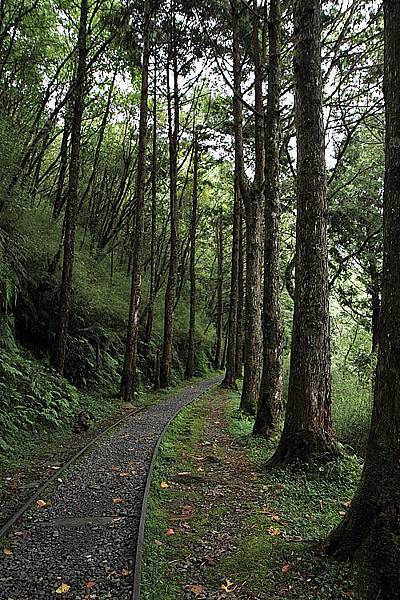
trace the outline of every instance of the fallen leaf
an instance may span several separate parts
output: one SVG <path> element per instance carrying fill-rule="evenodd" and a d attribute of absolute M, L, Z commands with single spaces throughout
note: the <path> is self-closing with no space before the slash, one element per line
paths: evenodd
<path fill-rule="evenodd" d="M 290 565 L 288 564 L 286 564 L 282 566 L 281 570 L 283 573 L 287 573 L 290 569 Z"/>
<path fill-rule="evenodd" d="M 113 498 L 113 500 L 112 500 L 114 504 L 116 504 L 124 502 L 123 498 Z"/>
<path fill-rule="evenodd" d="M 159 540 L 157 539 L 154 541 L 155 545 L 160 546 L 162 546 L 162 542 Z"/>
<path fill-rule="evenodd" d="M 279 536 L 280 534 L 280 530 L 271 526 L 272 527 L 269 527 L 267 531 L 268 531 L 269 535 L 274 536 Z"/>
<path fill-rule="evenodd" d="M 186 588 L 187 589 L 191 591 L 196 597 L 204 593 L 205 591 L 205 590 L 204 586 L 200 585 L 187 585 Z"/>
<path fill-rule="evenodd" d="M 92 589 L 96 585 L 95 581 L 88 581 L 86 582 L 85 583 L 85 588 L 90 589 Z"/>
<path fill-rule="evenodd" d="M 168 528 L 166 532 L 167 537 L 168 536 L 171 536 L 175 534 L 175 532 L 173 528 Z"/>
<path fill-rule="evenodd" d="M 123 472 L 119 473 L 119 475 L 120 477 L 124 477 L 129 476 L 130 473 L 128 472 Z"/>
<path fill-rule="evenodd" d="M 37 508 L 43 508 L 47 506 L 47 502 L 41 499 L 37 500 L 36 504 Z"/>
<path fill-rule="evenodd" d="M 122 576 L 129 576 L 132 572 L 132 571 L 127 569 L 123 569 L 121 572 Z"/>
<path fill-rule="evenodd" d="M 271 516 L 271 520 L 275 522 L 279 522 L 280 521 L 280 517 L 277 515 L 275 514 Z"/>
<path fill-rule="evenodd" d="M 57 588 L 56 593 L 59 594 L 64 594 L 69 592 L 71 588 L 70 585 L 66 584 L 67 583 L 63 583 Z"/>
<path fill-rule="evenodd" d="M 13 555 L 13 551 L 9 548 L 5 548 L 3 551 L 4 555 L 7 556 L 11 556 Z"/>
<path fill-rule="evenodd" d="M 164 482 L 161 482 L 160 484 L 160 488 L 165 489 L 169 488 L 169 487 L 168 483 Z"/>
<path fill-rule="evenodd" d="M 261 513 L 262 514 L 270 516 L 272 514 L 270 509 L 266 506 L 263 506 L 260 511 Z"/>
<path fill-rule="evenodd" d="M 233 593 L 236 588 L 236 587 L 233 582 L 228 579 L 227 579 L 225 583 L 221 584 L 221 589 L 227 593 Z"/>

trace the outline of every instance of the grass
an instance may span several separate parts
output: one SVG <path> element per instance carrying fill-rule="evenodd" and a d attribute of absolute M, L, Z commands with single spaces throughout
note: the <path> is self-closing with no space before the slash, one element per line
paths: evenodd
<path fill-rule="evenodd" d="M 239 398 L 237 393 L 230 394 L 226 407 L 224 433 L 231 441 L 220 447 L 205 437 L 208 419 L 217 395 L 223 393 L 214 391 L 183 411 L 168 430 L 157 461 L 151 491 L 146 528 L 143 579 L 143 597 L 147 600 L 177 600 L 185 598 L 184 584 L 193 583 L 190 577 L 198 577 L 202 589 L 222 594 L 221 581 L 233 586 L 227 590 L 244 588 L 244 597 L 282 598 L 336 600 L 349 597 L 352 591 L 348 565 L 331 560 L 323 553 L 322 542 L 343 516 L 360 477 L 361 465 L 356 456 L 349 456 L 317 468 L 313 466 L 302 472 L 292 470 L 265 472 L 263 466 L 273 451 L 276 440 L 269 443 L 251 436 L 252 420 L 241 417 L 238 410 Z M 196 467 L 194 457 L 202 453 L 203 444 L 208 441 L 213 445 L 214 453 L 228 464 L 230 458 L 227 444 L 236 448 L 235 456 L 243 465 L 248 461 L 249 480 L 244 481 L 240 496 L 209 504 L 207 493 L 201 485 L 182 489 L 173 483 L 166 489 L 161 488 L 161 482 L 171 482 L 176 472 L 192 471 Z M 218 558 L 205 568 L 193 569 L 187 559 L 208 544 L 210 554 L 225 526 L 229 537 L 229 551 L 223 551 Z M 178 528 L 170 539 L 166 536 L 173 514 L 184 502 L 202 507 L 189 522 L 189 530 Z M 250 476 L 254 469 L 257 474 L 256 479 Z M 240 514 L 235 516 L 236 507 Z"/>
<path fill-rule="evenodd" d="M 200 441 L 204 423 L 208 410 L 210 392 L 190 406 L 184 408 L 173 421 L 168 429 L 160 448 L 153 475 L 146 520 L 146 539 L 144 553 L 144 563 L 142 589 L 141 597 L 145 600 L 155 599 L 176 600 L 181 592 L 181 587 L 178 581 L 168 578 L 169 568 L 168 563 L 171 558 L 171 546 L 160 543 L 160 539 L 165 539 L 165 533 L 170 527 L 169 515 L 165 504 L 166 490 L 168 495 L 168 502 L 179 501 L 179 491 L 160 486 L 170 479 L 171 470 L 182 472 L 190 471 L 193 466 L 193 461 L 190 457 L 191 450 L 195 449 Z M 179 546 L 174 545 L 173 558 L 182 557 Z M 204 528 L 204 524 L 197 523 L 198 528 Z"/>
<path fill-rule="evenodd" d="M 249 530 L 257 532 L 246 538 L 235 555 L 226 560 L 225 570 L 247 577 L 255 591 L 266 588 L 272 572 L 275 582 L 280 582 L 287 590 L 299 588 L 299 579 L 308 573 L 310 582 L 309 590 L 298 590 L 295 598 L 345 598 L 349 591 L 348 572 L 347 566 L 328 559 L 318 549 L 318 541 L 322 541 L 337 524 L 354 493 L 356 484 L 360 477 L 361 463 L 355 456 L 348 456 L 315 469 L 313 464 L 306 473 L 288 469 L 273 471 L 265 475 L 265 494 L 270 512 L 279 517 L 277 529 L 285 531 L 285 537 L 257 533 L 263 529 L 263 518 L 258 515 L 248 520 Z M 246 453 L 254 464 L 262 467 L 273 452 L 276 441 L 268 442 L 251 436 L 252 423 L 250 419 L 238 419 L 237 401 L 234 397 L 227 407 L 230 421 L 230 432 L 234 438 L 241 438 Z M 286 537 L 296 537 L 295 541 L 288 541 Z M 276 490 L 271 498 L 270 490 Z"/>

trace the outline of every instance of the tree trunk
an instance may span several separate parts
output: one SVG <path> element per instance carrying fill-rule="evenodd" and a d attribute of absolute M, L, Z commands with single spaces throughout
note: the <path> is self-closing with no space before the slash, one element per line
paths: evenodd
<path fill-rule="evenodd" d="M 372 340 L 372 352 L 375 353 L 379 345 L 379 329 L 381 305 L 380 296 L 380 275 L 377 266 L 376 257 L 371 253 L 369 260 L 369 266 L 370 284 L 367 291 L 370 297 L 371 303 L 371 308 L 372 316 L 371 320 Z"/>
<path fill-rule="evenodd" d="M 321 25 L 320 0 L 296 0 L 294 4 L 294 67 L 297 141 L 297 206 L 295 296 L 288 400 L 284 428 L 278 448 L 271 460 L 270 465 L 283 465 L 299 461 L 306 461 L 336 452 L 336 448 L 331 416 L 331 390 L 327 244 L 327 204 L 325 162 L 325 146 L 322 101 L 321 52 L 320 45 Z"/>
<path fill-rule="evenodd" d="M 152 334 L 154 318 L 154 309 L 156 294 L 156 257 L 155 259 L 157 236 L 157 171 L 158 167 L 157 146 L 157 66 L 155 62 L 154 72 L 153 109 L 153 125 L 152 148 L 152 162 L 151 185 L 151 237 L 150 260 L 150 284 L 148 308 L 146 325 L 145 338 L 147 344 L 150 343 Z"/>
<path fill-rule="evenodd" d="M 227 347 L 228 343 L 228 323 L 226 323 L 226 325 L 224 329 L 225 330 L 225 334 L 223 337 L 224 341 L 222 355 L 221 359 L 220 368 L 221 370 L 225 368 L 226 366 Z"/>
<path fill-rule="evenodd" d="M 197 218 L 198 194 L 198 178 L 199 152 L 196 127 L 194 129 L 194 137 L 193 141 L 194 147 L 193 174 L 192 209 L 190 232 L 190 254 L 189 265 L 190 287 L 190 311 L 189 324 L 188 347 L 185 377 L 190 380 L 194 376 L 195 360 L 195 336 L 196 314 L 196 271 L 195 267 L 196 263 L 196 240 Z"/>
<path fill-rule="evenodd" d="M 88 0 L 81 0 L 78 42 L 78 61 L 73 96 L 73 109 L 71 127 L 71 145 L 69 173 L 64 226 L 63 263 L 58 322 L 57 327 L 53 361 L 55 369 L 61 374 L 64 372 L 67 342 L 69 315 L 71 300 L 73 269 L 75 250 L 75 239 L 78 210 L 78 201 L 80 169 L 81 132 L 84 109 L 87 66 L 87 38 Z"/>
<path fill-rule="evenodd" d="M 63 207 L 64 203 L 64 185 L 68 168 L 68 159 L 69 139 L 71 128 L 71 115 L 69 109 L 70 104 L 69 103 L 65 109 L 63 135 L 60 150 L 60 164 L 57 182 L 57 186 L 53 209 L 53 217 L 58 218 Z"/>
<path fill-rule="evenodd" d="M 253 0 L 253 24 L 252 35 L 253 39 L 255 106 L 255 175 L 253 184 L 250 194 L 243 195 L 246 223 L 246 293 L 244 359 L 244 376 L 240 407 L 242 411 L 248 414 L 255 414 L 259 393 L 261 374 L 261 284 L 261 271 L 263 224 L 264 190 L 264 170 L 265 166 L 264 145 L 264 121 L 263 92 L 262 88 L 263 80 L 263 71 L 262 50 L 259 39 L 259 17 L 257 13 L 257 0 Z"/>
<path fill-rule="evenodd" d="M 154 391 L 156 391 L 160 389 L 160 349 L 157 348 L 156 353 L 155 365 L 154 372 L 154 380 L 153 387 Z"/>
<path fill-rule="evenodd" d="M 235 185 L 234 197 L 233 216 L 232 239 L 231 272 L 230 302 L 228 324 L 227 354 L 226 359 L 226 371 L 222 386 L 229 389 L 236 389 L 237 366 L 236 361 L 237 326 L 238 308 L 238 277 L 239 265 L 240 207 L 239 193 Z"/>
<path fill-rule="evenodd" d="M 283 334 L 280 310 L 280 271 L 279 266 L 280 256 L 279 217 L 280 210 L 279 201 L 279 169 L 280 165 L 279 154 L 280 135 L 279 131 L 280 121 L 279 112 L 280 108 L 281 52 L 281 0 L 271 0 L 269 19 L 269 51 L 268 90 L 265 120 L 265 163 L 264 264 L 263 341 L 263 362 L 261 384 L 253 433 L 268 437 L 279 428 L 282 399 L 283 376 L 282 369 Z"/>
<path fill-rule="evenodd" d="M 232 104 L 234 123 L 234 142 L 235 154 L 234 187 L 235 198 L 234 203 L 232 257 L 231 287 L 229 321 L 227 357 L 227 368 L 223 385 L 227 387 L 236 387 L 236 377 L 241 377 L 242 369 L 243 327 L 242 323 L 243 313 L 243 295 L 244 289 L 243 280 L 242 221 L 242 194 L 248 195 L 249 192 L 244 173 L 243 138 L 243 120 L 241 98 L 242 76 L 242 61 L 240 47 L 240 20 L 239 3 L 234 0 L 231 2 L 232 30 L 233 37 L 232 42 L 233 74 L 234 90 Z"/>
<path fill-rule="evenodd" d="M 177 163 L 178 155 L 179 109 L 178 68 L 177 60 L 175 11 L 173 12 L 172 21 L 172 50 L 173 72 L 173 112 L 172 107 L 169 80 L 169 64 L 167 70 L 167 96 L 168 104 L 170 171 L 170 248 L 169 273 L 165 296 L 164 317 L 164 336 L 162 356 L 160 371 L 160 388 L 166 388 L 171 384 L 172 363 L 174 312 L 176 297 L 178 262 L 178 209 L 177 186 L 178 167 Z"/>
<path fill-rule="evenodd" d="M 385 56 L 386 156 L 384 201 L 384 250 L 382 292 L 381 328 L 372 420 L 364 469 L 360 485 L 349 511 L 340 525 L 330 536 L 328 551 L 339 558 L 355 558 L 360 597 L 366 600 L 376 599 L 391 600 L 399 598 L 400 582 L 400 272 L 400 112 L 399 98 L 400 94 L 400 3 L 396 0 L 384 0 L 385 26 Z"/>
<path fill-rule="evenodd" d="M 223 260 L 223 226 L 222 211 L 219 216 L 216 228 L 217 266 L 217 308 L 216 331 L 216 339 L 214 359 L 214 368 L 217 370 L 221 369 L 222 355 L 221 357 L 223 337 Z"/>
<path fill-rule="evenodd" d="M 148 83 L 150 48 L 150 21 L 151 17 L 150 0 L 145 0 L 144 4 L 143 25 L 143 43 L 141 89 L 137 166 L 136 189 L 136 201 L 135 220 L 133 228 L 132 253 L 131 293 L 124 362 L 120 391 L 122 399 L 127 402 L 132 396 L 136 371 L 138 334 L 139 330 L 139 312 L 141 297 L 141 291 L 143 263 L 145 216 L 146 175 L 148 108 Z"/>
<path fill-rule="evenodd" d="M 244 298 L 245 293 L 244 284 L 244 262 L 243 233 L 243 214 L 241 202 L 239 200 L 239 242 L 238 265 L 238 294 L 237 317 L 236 355 L 235 363 L 236 367 L 236 378 L 242 378 L 243 356 L 243 342 L 244 334 L 243 336 Z"/>

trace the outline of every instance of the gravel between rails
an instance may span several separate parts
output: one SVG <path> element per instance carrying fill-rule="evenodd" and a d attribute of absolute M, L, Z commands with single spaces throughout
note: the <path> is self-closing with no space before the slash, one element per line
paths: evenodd
<path fill-rule="evenodd" d="M 179 392 L 165 401 L 131 417 L 123 426 L 106 439 L 99 442 L 92 452 L 74 465 L 53 490 L 48 490 L 43 499 L 47 505 L 42 508 L 35 508 L 9 533 L 9 546 L 14 554 L 0 560 L 0 600 L 35 600 L 62 597 L 77 600 L 85 599 L 108 600 L 131 600 L 136 541 L 144 490 L 153 450 L 164 427 L 174 414 L 221 380 L 217 378 L 193 385 Z M 60 595 L 55 592 L 63 584 L 70 586 L 68 593 Z"/>

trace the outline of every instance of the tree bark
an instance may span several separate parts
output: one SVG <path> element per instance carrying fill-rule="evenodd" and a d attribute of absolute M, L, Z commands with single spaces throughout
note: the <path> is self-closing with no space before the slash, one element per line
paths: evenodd
<path fill-rule="evenodd" d="M 269 58 L 267 103 L 265 118 L 265 178 L 264 245 L 264 284 L 263 307 L 263 360 L 261 384 L 253 433 L 267 437 L 279 429 L 282 399 L 283 377 L 282 369 L 283 333 L 280 309 L 280 252 L 279 219 L 280 209 L 279 200 L 280 104 L 281 74 L 281 0 L 271 0 L 269 16 Z"/>
<path fill-rule="evenodd" d="M 237 318 L 236 354 L 235 364 L 236 366 L 236 378 L 242 378 L 243 358 L 243 342 L 244 334 L 243 336 L 244 297 L 245 293 L 244 278 L 244 251 L 243 244 L 244 240 L 243 231 L 243 213 L 241 201 L 239 199 L 239 242 L 238 265 L 238 295 Z"/>
<path fill-rule="evenodd" d="M 371 252 L 369 259 L 369 267 L 368 269 L 370 277 L 370 284 L 367 290 L 368 295 L 370 296 L 372 317 L 371 322 L 372 339 L 371 348 L 373 353 L 375 353 L 379 345 L 379 329 L 381 304 L 380 295 L 380 274 L 377 265 L 376 257 Z"/>
<path fill-rule="evenodd" d="M 60 150 L 60 164 L 57 182 L 56 197 L 55 195 L 53 210 L 53 217 L 58 218 L 63 207 L 64 203 L 63 193 L 64 191 L 64 184 L 68 168 L 68 161 L 69 139 L 71 128 L 71 115 L 69 111 L 69 105 L 65 108 L 63 135 Z"/>
<path fill-rule="evenodd" d="M 226 358 L 226 371 L 222 386 L 229 389 L 236 389 L 237 366 L 236 361 L 237 328 L 238 308 L 238 283 L 239 265 L 240 207 L 239 192 L 235 185 L 234 196 L 233 215 L 232 238 L 231 271 L 230 301 L 228 323 L 227 355 Z"/>
<path fill-rule="evenodd" d="M 171 95 L 169 81 L 169 64 L 167 70 L 167 92 L 168 108 L 170 163 L 170 250 L 168 279 L 165 296 L 164 317 L 164 337 L 160 373 L 160 388 L 168 388 L 171 382 L 172 364 L 174 313 L 176 299 L 178 264 L 178 205 L 177 188 L 178 166 L 177 162 L 178 156 L 179 110 L 179 101 L 176 29 L 175 12 L 172 13 L 172 43 L 173 99 L 173 112 L 171 104 Z"/>
<path fill-rule="evenodd" d="M 195 337 L 196 315 L 196 241 L 197 219 L 198 193 L 198 178 L 199 156 L 199 151 L 196 128 L 194 126 L 193 145 L 194 143 L 193 174 L 192 209 L 190 231 L 190 253 L 189 266 L 190 288 L 190 308 L 189 325 L 188 346 L 185 376 L 188 380 L 194 376 L 195 362 Z"/>
<path fill-rule="evenodd" d="M 262 346 L 261 333 L 261 271 L 263 224 L 265 156 L 264 152 L 264 121 L 263 92 L 262 88 L 263 78 L 263 71 L 262 50 L 259 39 L 259 18 L 257 4 L 257 0 L 253 0 L 253 25 L 252 32 L 253 42 L 255 106 L 254 126 L 255 142 L 255 175 L 253 184 L 249 194 L 243 194 L 246 223 L 246 284 L 244 362 L 244 376 L 240 407 L 242 411 L 248 414 L 255 414 L 259 394 L 261 374 L 261 362 L 260 358 Z"/>
<path fill-rule="evenodd" d="M 151 13 L 150 0 L 145 0 L 144 4 L 143 25 L 143 42 L 140 110 L 136 186 L 136 207 L 134 219 L 132 246 L 133 250 L 132 254 L 131 291 L 125 352 L 120 392 L 123 400 L 128 401 L 132 396 L 136 371 L 138 334 L 139 330 L 139 312 L 141 296 L 144 244 L 145 214 L 147 142 L 148 112 L 148 84 L 150 49 L 150 25 Z"/>
<path fill-rule="evenodd" d="M 146 325 L 145 338 L 147 344 L 150 344 L 153 329 L 154 315 L 154 308 L 156 296 L 156 261 L 157 225 L 157 173 L 158 167 L 157 144 L 157 64 L 155 63 L 154 71 L 153 94 L 153 124 L 152 147 L 152 162 L 151 185 L 151 236 L 150 259 L 150 284 L 148 308 Z"/>
<path fill-rule="evenodd" d="M 324 127 L 322 105 L 321 46 L 321 0 L 295 0 L 294 5 L 294 67 L 295 89 L 295 116 L 297 135 L 297 206 L 295 296 L 288 399 L 284 428 L 277 451 L 270 461 L 271 465 L 284 465 L 299 461 L 306 461 L 335 453 L 336 447 L 331 415 L 331 381 L 328 282 L 327 206 Z"/>
<path fill-rule="evenodd" d="M 245 173 L 243 149 L 243 120 L 241 98 L 242 76 L 242 62 L 240 44 L 240 13 L 238 0 L 231 0 L 233 74 L 234 90 L 232 104 L 234 123 L 234 150 L 235 154 L 234 185 L 235 200 L 234 209 L 233 237 L 232 258 L 231 287 L 227 359 L 227 370 L 223 385 L 233 388 L 236 384 L 236 378 L 242 376 L 243 320 L 243 295 L 244 291 L 243 278 L 243 264 L 242 229 L 242 196 L 250 194 L 245 177 Z M 237 260 L 235 256 L 237 251 Z"/>
<path fill-rule="evenodd" d="M 385 33 L 385 55 L 384 82 L 386 122 L 386 150 L 384 208 L 384 251 L 382 285 L 381 333 L 380 338 L 372 420 L 364 469 L 360 485 L 349 511 L 339 526 L 330 536 L 328 550 L 339 558 L 355 558 L 360 597 L 366 600 L 378 599 L 387 600 L 399 599 L 400 581 L 400 269 L 400 105 L 398 100 L 400 93 L 400 3 L 396 0 L 384 0 Z"/>
<path fill-rule="evenodd" d="M 214 368 L 217 370 L 221 369 L 222 358 L 221 354 L 222 350 L 223 336 L 223 313 L 224 315 L 223 306 L 223 223 L 222 212 L 221 210 L 216 226 L 216 238 L 217 260 L 217 304 L 216 327 L 216 339 L 214 359 Z"/>
<path fill-rule="evenodd" d="M 78 210 L 78 201 L 79 188 L 82 121 L 84 110 L 87 67 L 87 33 L 88 11 L 88 0 L 81 0 L 78 40 L 78 61 L 74 86 L 74 96 L 71 129 L 71 144 L 69 173 L 64 226 L 63 261 L 58 321 L 56 335 L 53 361 L 55 369 L 62 375 L 64 371 L 66 354 L 70 305 L 71 301 L 73 270 L 75 250 L 75 239 Z"/>

